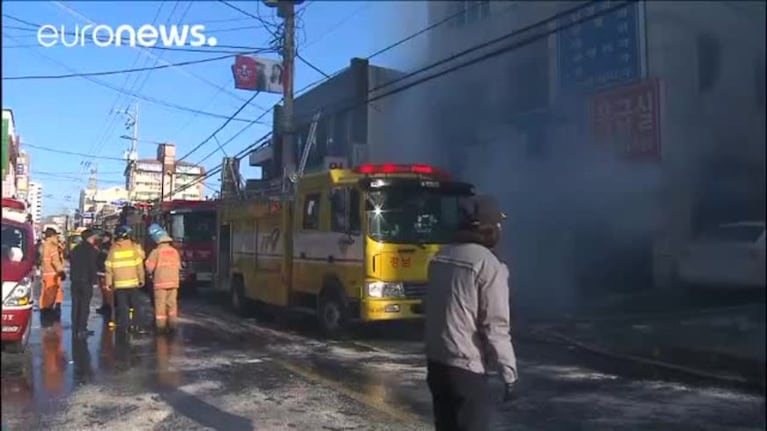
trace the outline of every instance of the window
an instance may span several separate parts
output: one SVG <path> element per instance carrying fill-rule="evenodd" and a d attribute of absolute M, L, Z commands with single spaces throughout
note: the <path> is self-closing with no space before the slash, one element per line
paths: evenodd
<path fill-rule="evenodd" d="M 490 16 L 490 1 L 465 1 L 457 1 L 448 3 L 447 14 L 446 18 L 449 17 L 453 17 L 448 24 L 451 27 L 461 27 L 484 19 Z"/>
<path fill-rule="evenodd" d="M 196 212 L 170 215 L 170 227 L 171 235 L 175 241 L 196 242 L 202 242 L 211 241 L 215 235 L 216 213 L 213 211 L 202 211 Z"/>
<path fill-rule="evenodd" d="M 15 226 L 3 224 L 2 227 L 2 260 L 19 261 L 23 261 L 28 258 L 27 253 L 29 239 L 26 231 Z"/>
<path fill-rule="evenodd" d="M 377 241 L 396 243 L 445 243 L 449 242 L 458 226 L 459 218 L 459 201 L 462 195 L 424 189 L 417 190 L 392 187 L 369 193 L 366 207 L 370 236 Z"/>
<path fill-rule="evenodd" d="M 303 218 L 303 229 L 310 230 L 315 230 L 319 229 L 320 193 L 311 193 L 306 195 L 304 203 Z"/>
<path fill-rule="evenodd" d="M 707 34 L 703 34 L 698 37 L 696 42 L 697 58 L 698 80 L 698 88 L 700 92 L 706 92 L 712 90 L 715 86 L 719 77 L 721 62 L 721 46 L 719 40 L 714 36 Z"/>
<path fill-rule="evenodd" d="M 334 189 L 331 195 L 331 211 L 332 215 L 331 224 L 331 231 L 336 232 L 358 234 L 360 233 L 360 210 L 359 191 L 355 189 Z"/>

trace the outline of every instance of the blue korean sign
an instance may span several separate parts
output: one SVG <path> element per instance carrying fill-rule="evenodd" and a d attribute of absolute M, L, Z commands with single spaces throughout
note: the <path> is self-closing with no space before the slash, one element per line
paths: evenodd
<path fill-rule="evenodd" d="M 576 25 L 557 32 L 559 82 L 563 91 L 587 92 L 637 80 L 642 77 L 642 52 L 640 20 L 640 2 L 633 2 L 619 9 L 587 19 Z M 615 6 L 615 1 L 604 1 L 581 9 L 560 20 L 559 27 L 592 16 L 598 12 Z"/>

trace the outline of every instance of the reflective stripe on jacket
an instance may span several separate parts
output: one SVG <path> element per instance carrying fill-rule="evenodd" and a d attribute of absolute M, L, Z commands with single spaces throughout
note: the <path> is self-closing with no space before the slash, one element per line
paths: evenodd
<path fill-rule="evenodd" d="M 145 280 L 145 273 L 143 264 L 143 260 L 134 243 L 128 239 L 123 240 L 118 240 L 110 249 L 105 263 L 106 281 L 107 286 L 113 286 L 118 289 L 123 288 L 134 288 L 144 284 Z"/>
<path fill-rule="evenodd" d="M 54 275 L 64 270 L 63 260 L 60 253 L 58 241 L 57 237 L 51 237 L 46 239 L 42 246 L 42 262 L 41 269 L 43 275 Z"/>
<path fill-rule="evenodd" d="M 179 252 L 171 245 L 167 243 L 160 243 L 156 248 L 152 250 L 146 261 L 146 268 L 148 272 L 153 274 L 153 286 L 158 289 L 169 289 L 178 288 L 180 280 L 179 275 L 181 264 Z"/>

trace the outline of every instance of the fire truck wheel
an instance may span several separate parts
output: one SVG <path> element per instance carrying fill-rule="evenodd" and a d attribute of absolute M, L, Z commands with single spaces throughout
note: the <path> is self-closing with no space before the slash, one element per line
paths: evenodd
<path fill-rule="evenodd" d="M 345 324 L 345 309 L 339 295 L 331 291 L 323 293 L 320 298 L 318 306 L 318 314 L 320 326 L 324 335 L 330 337 L 335 337 L 339 335 Z"/>

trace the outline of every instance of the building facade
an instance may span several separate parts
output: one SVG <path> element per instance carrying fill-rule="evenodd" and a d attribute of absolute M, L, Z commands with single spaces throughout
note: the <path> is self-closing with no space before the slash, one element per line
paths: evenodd
<path fill-rule="evenodd" d="M 441 67 L 446 68 L 467 60 L 472 63 L 436 81 L 420 103 L 431 162 L 442 164 L 486 191 L 497 195 L 512 215 L 505 250 L 518 269 L 512 277 L 521 298 L 537 305 L 570 304 L 583 288 L 599 285 L 642 287 L 671 285 L 677 259 L 691 238 L 713 224 L 744 219 L 765 219 L 764 4 L 760 2 L 638 2 L 623 6 L 607 1 L 588 6 L 581 2 L 457 2 L 427 2 L 431 24 L 454 16 L 453 20 L 430 31 L 427 65 L 467 50 L 468 54 Z M 497 43 L 477 47 L 496 38 Z"/>
<path fill-rule="evenodd" d="M 3 109 L 2 118 L 2 136 L 0 136 L 2 153 L 0 155 L 0 162 L 2 166 L 2 198 L 14 198 L 18 199 L 16 183 L 17 172 L 16 168 L 19 156 L 19 151 L 20 139 L 17 132 L 17 127 L 12 110 L 8 109 Z"/>
<path fill-rule="evenodd" d="M 385 148 L 385 135 L 381 133 L 385 101 L 368 103 L 368 99 L 380 85 L 401 75 L 398 71 L 371 65 L 365 60 L 356 58 L 351 60 L 348 68 L 294 100 L 294 120 L 297 132 L 294 151 L 297 166 L 307 142 L 314 117 L 319 113 L 316 132 L 316 141 L 307 158 L 306 171 L 335 166 L 352 166 L 380 157 Z M 275 108 L 272 144 L 250 154 L 250 166 L 261 166 L 264 180 L 280 178 L 283 166 L 282 158 L 281 106 Z"/>
<path fill-rule="evenodd" d="M 90 187 L 81 191 L 79 209 L 75 215 L 75 223 L 80 226 L 89 226 L 104 217 L 115 213 L 123 204 L 129 200 L 128 192 L 122 187 L 118 186 L 102 189 L 97 189 L 94 181 Z"/>
<path fill-rule="evenodd" d="M 27 200 L 29 207 L 35 226 L 37 226 L 42 222 L 43 200 L 43 188 L 41 183 L 30 181 L 29 184 L 29 190 Z"/>
<path fill-rule="evenodd" d="M 205 196 L 204 189 L 204 181 L 198 180 L 205 175 L 204 167 L 183 161 L 175 161 L 175 144 L 159 144 L 157 152 L 157 157 L 153 159 L 139 159 L 133 164 L 129 164 L 126 170 L 126 188 L 129 192 L 129 199 L 136 201 L 151 201 L 160 200 L 161 196 L 166 200 L 203 200 Z"/>

